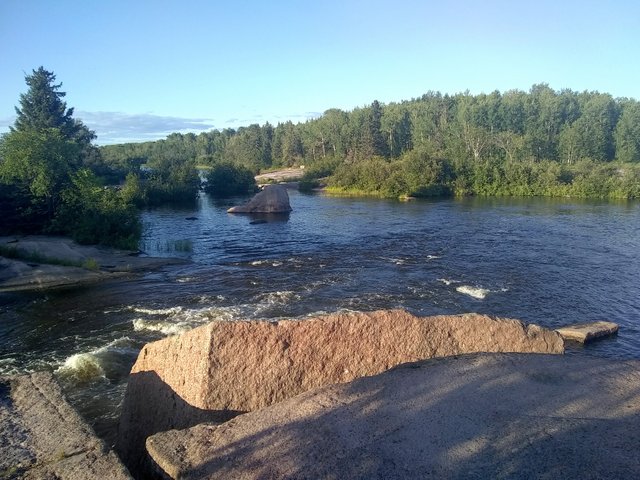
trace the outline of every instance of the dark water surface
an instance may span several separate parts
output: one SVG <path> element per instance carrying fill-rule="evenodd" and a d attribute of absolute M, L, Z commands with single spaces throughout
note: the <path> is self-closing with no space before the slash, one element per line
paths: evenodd
<path fill-rule="evenodd" d="M 365 310 L 402 307 L 418 314 L 477 312 L 522 319 L 552 328 L 571 323 L 604 319 L 620 323 L 620 335 L 568 353 L 640 359 L 640 204 L 538 199 L 470 199 L 404 203 L 382 200 L 332 198 L 291 193 L 292 212 L 288 217 L 259 219 L 267 223 L 250 223 L 256 218 L 226 214 L 227 205 L 202 198 L 196 210 L 156 210 L 144 213 L 145 231 L 142 248 L 153 255 L 181 256 L 190 262 L 151 273 L 132 281 L 116 281 L 82 289 L 41 294 L 0 295 L 0 374 L 29 372 L 44 369 L 55 371 L 71 399 L 102 436 L 112 442 L 117 408 L 122 397 L 128 372 L 142 344 L 216 319 L 300 317 L 344 309 Z"/>

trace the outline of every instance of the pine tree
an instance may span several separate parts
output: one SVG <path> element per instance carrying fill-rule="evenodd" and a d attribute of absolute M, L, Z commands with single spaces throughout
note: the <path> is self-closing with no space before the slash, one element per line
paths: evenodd
<path fill-rule="evenodd" d="M 12 130 L 22 131 L 33 130 L 39 131 L 49 128 L 59 129 L 63 136 L 70 140 L 75 139 L 81 129 L 79 124 L 73 120 L 73 108 L 67 108 L 66 103 L 62 100 L 66 93 L 59 90 L 63 83 L 55 84 L 56 75 L 46 70 L 41 66 L 30 75 L 26 75 L 25 80 L 30 89 L 20 96 L 20 108 L 15 108 L 17 116 L 14 126 Z"/>
<path fill-rule="evenodd" d="M 389 157 L 388 147 L 381 129 L 382 108 L 380 104 L 376 99 L 371 106 L 371 116 L 369 125 L 373 146 L 373 154 L 378 156 Z"/>

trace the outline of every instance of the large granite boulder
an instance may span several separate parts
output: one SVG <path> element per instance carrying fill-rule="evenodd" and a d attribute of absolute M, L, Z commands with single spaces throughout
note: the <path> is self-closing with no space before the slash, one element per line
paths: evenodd
<path fill-rule="evenodd" d="M 117 456 L 106 447 L 79 415 L 66 401 L 58 384 L 49 372 L 38 372 L 30 375 L 0 378 L 0 478 L 51 479 L 61 479 L 65 480 L 94 478 L 125 479 L 131 478 Z"/>
<path fill-rule="evenodd" d="M 291 208 L 287 191 L 285 187 L 281 185 L 267 185 L 246 204 L 228 209 L 228 213 L 286 213 L 291 212 Z"/>
<path fill-rule="evenodd" d="M 563 353 L 563 341 L 557 333 L 534 325 L 525 325 L 519 321 L 471 314 L 449 316 L 417 317 L 401 310 L 364 313 L 340 313 L 306 320 L 213 322 L 180 335 L 148 344 L 142 349 L 131 372 L 122 410 L 117 447 L 122 457 L 128 465 L 140 458 L 146 437 L 157 432 L 174 428 L 184 428 L 206 420 L 224 421 L 239 413 L 256 410 L 317 387 L 379 373 L 401 363 L 472 352 L 524 352 Z"/>
<path fill-rule="evenodd" d="M 187 429 L 156 434 L 147 440 L 147 451 L 164 478 L 217 479 L 335 478 L 344 479 L 508 479 L 624 479 L 640 477 L 640 362 L 573 356 L 506 354 L 476 354 L 407 364 L 376 376 L 358 379 L 350 383 L 324 387 L 255 412 L 242 415 L 221 426 L 203 424 Z"/>

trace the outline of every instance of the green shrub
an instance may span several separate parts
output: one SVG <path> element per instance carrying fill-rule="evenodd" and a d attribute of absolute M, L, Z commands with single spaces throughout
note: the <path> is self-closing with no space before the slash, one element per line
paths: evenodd
<path fill-rule="evenodd" d="M 207 176 L 207 182 L 205 187 L 205 191 L 215 197 L 225 197 L 250 193 L 255 192 L 257 188 L 254 176 L 251 170 L 245 167 L 226 162 L 215 164 Z"/>
<path fill-rule="evenodd" d="M 89 170 L 81 170 L 73 177 L 73 185 L 62 193 L 62 204 L 54 220 L 53 229 L 57 233 L 63 233 L 69 235 L 80 244 L 99 244 L 128 249 L 137 249 L 142 228 L 137 211 L 134 206 L 126 202 L 119 190 L 100 186 L 96 177 Z"/>

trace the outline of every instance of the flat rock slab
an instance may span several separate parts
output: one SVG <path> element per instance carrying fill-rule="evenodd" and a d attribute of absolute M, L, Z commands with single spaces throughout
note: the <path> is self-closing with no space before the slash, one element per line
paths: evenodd
<path fill-rule="evenodd" d="M 299 168 L 293 167 L 257 175 L 256 174 L 255 179 L 258 184 L 265 183 L 270 181 L 281 182 L 286 182 L 294 180 L 298 180 L 302 178 L 305 172 L 304 168 Z"/>
<path fill-rule="evenodd" d="M 96 271 L 76 266 L 54 265 L 43 262 L 5 258 L 0 256 L 0 292 L 17 291 L 27 291 L 85 285 L 156 268 L 169 264 L 184 263 L 182 259 L 137 256 L 135 252 L 104 247 L 79 245 L 69 238 L 48 236 L 0 237 L 0 246 L 15 249 L 21 253 L 33 254 L 37 256 L 80 265 L 87 261 L 99 267 Z"/>
<path fill-rule="evenodd" d="M 221 426 L 203 425 L 156 434 L 146 441 L 148 453 L 161 473 L 173 479 L 300 479 L 305 478 L 366 479 L 485 478 L 552 479 L 640 479 L 640 361 L 620 361 L 586 357 L 525 354 L 476 354 L 405 364 L 379 375 L 314 390 L 263 409 L 237 417 Z"/>
<path fill-rule="evenodd" d="M 585 343 L 598 338 L 612 335 L 618 332 L 618 326 L 616 323 L 604 321 L 598 321 L 594 322 L 584 323 L 571 325 L 557 329 L 555 330 L 566 340 L 570 340 Z"/>
<path fill-rule="evenodd" d="M 87 479 L 91 478 L 130 479 L 130 475 L 115 454 L 109 450 L 64 398 L 61 389 L 50 373 L 41 372 L 23 376 L 0 378 L 0 478 L 54 479 Z"/>

